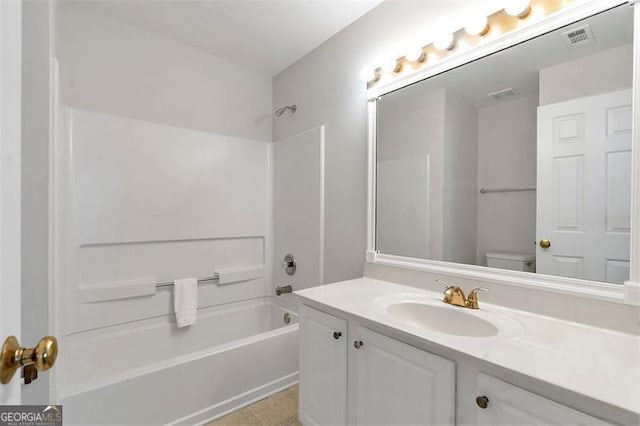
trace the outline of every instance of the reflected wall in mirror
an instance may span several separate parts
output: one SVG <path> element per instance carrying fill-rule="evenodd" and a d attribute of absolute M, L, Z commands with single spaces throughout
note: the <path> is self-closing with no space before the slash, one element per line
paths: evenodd
<path fill-rule="evenodd" d="M 612 283 L 623 283 L 629 276 L 630 221 L 633 28 L 633 10 L 627 6 L 620 6 L 380 97 L 376 106 L 376 248 L 380 253 L 516 270 Z"/>

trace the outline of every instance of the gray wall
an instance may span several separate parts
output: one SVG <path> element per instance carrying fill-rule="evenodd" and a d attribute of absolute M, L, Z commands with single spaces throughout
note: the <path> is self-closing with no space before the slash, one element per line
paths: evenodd
<path fill-rule="evenodd" d="M 266 75 L 133 26 L 82 10 L 82 2 L 59 2 L 56 31 L 61 80 L 60 94 L 62 103 L 69 106 L 229 136 L 271 141 L 272 77 Z"/>
<path fill-rule="evenodd" d="M 540 70 L 540 91 L 539 95 L 540 105 L 548 104 L 605 93 L 632 87 L 633 55 L 633 48 L 632 43 L 600 52 L 575 60 L 566 62 L 544 69 Z"/>
<path fill-rule="evenodd" d="M 384 50 L 405 48 L 411 38 L 417 36 L 426 37 L 425 32 L 432 28 L 459 25 L 461 14 L 468 13 L 470 5 L 495 9 L 495 1 L 467 1 L 401 2 L 384 2 L 286 69 L 274 78 L 274 107 L 296 102 L 299 108 L 295 115 L 286 114 L 274 120 L 273 139 L 279 140 L 313 127 L 325 124 L 326 162 L 325 260 L 324 281 L 331 282 L 362 276 L 366 241 L 366 88 L 359 78 L 361 66 L 374 63 Z"/>
<path fill-rule="evenodd" d="M 445 115 L 444 162 L 444 198 L 442 207 L 443 211 L 443 260 L 461 263 L 474 264 L 476 256 L 477 179 L 478 162 L 477 123 L 477 111 L 458 96 L 451 90 L 446 90 Z"/>
<path fill-rule="evenodd" d="M 488 188 L 517 187 L 536 187 L 537 120 L 536 115 L 538 96 L 532 95 L 484 107 L 478 110 L 478 186 Z M 535 253 L 536 213 L 536 191 L 524 191 L 521 192 L 487 193 L 478 195 L 478 206 L 477 227 L 478 231 L 477 250 L 477 265 L 486 265 L 485 252 L 496 252 Z"/>

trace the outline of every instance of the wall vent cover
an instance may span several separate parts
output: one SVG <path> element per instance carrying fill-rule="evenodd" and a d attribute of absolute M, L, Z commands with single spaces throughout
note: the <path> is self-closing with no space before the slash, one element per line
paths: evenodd
<path fill-rule="evenodd" d="M 562 33 L 563 36 L 567 42 L 569 47 L 574 48 L 581 47 L 585 45 L 594 43 L 595 40 L 589 25 L 587 24 L 582 26 L 574 28 Z"/>
<path fill-rule="evenodd" d="M 507 88 L 507 89 L 500 90 L 495 92 L 490 93 L 487 95 L 495 100 L 499 100 L 507 98 L 514 97 L 518 95 L 518 93 L 515 89 L 511 88 Z"/>

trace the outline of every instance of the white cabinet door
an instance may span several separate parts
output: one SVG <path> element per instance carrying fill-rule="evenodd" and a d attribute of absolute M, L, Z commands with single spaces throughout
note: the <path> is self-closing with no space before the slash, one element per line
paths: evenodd
<path fill-rule="evenodd" d="M 537 240 L 548 239 L 552 244 L 546 249 L 537 244 L 536 265 L 538 273 L 614 283 L 622 283 L 629 278 L 629 270 L 631 175 L 631 150 L 632 110 L 631 89 L 538 107 Z"/>
<path fill-rule="evenodd" d="M 342 425 L 347 423 L 347 321 L 302 305 L 300 313 L 300 375 L 299 398 L 299 420 L 306 425 Z"/>
<path fill-rule="evenodd" d="M 478 381 L 478 397 L 487 397 L 488 403 L 484 409 L 476 405 L 477 425 L 561 425 L 565 426 L 574 425 L 611 425 L 611 424 L 535 394 L 487 375 L 480 374 Z"/>
<path fill-rule="evenodd" d="M 350 390 L 350 424 L 372 425 L 377 424 L 398 425 L 403 424 L 442 425 L 455 424 L 455 365 L 452 361 L 439 357 L 367 329 L 355 326 L 350 332 L 349 346 Z"/>

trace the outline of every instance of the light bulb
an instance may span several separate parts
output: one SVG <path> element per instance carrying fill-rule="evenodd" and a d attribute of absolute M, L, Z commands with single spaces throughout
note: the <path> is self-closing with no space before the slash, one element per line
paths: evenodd
<path fill-rule="evenodd" d="M 363 67 L 362 68 L 360 72 L 360 77 L 362 82 L 367 83 L 372 81 L 376 81 L 378 79 L 378 75 L 374 68 L 370 66 L 367 65 Z"/>
<path fill-rule="evenodd" d="M 465 30 L 469 35 L 485 35 L 489 30 L 488 21 L 486 16 L 480 16 L 475 18 L 474 18 L 467 23 Z"/>
<path fill-rule="evenodd" d="M 424 62 L 426 59 L 427 55 L 426 55 L 421 47 L 417 47 L 412 49 L 411 49 L 405 54 L 405 58 L 407 61 L 414 62 Z"/>
<path fill-rule="evenodd" d="M 453 34 L 449 33 L 445 33 L 440 35 L 435 39 L 433 43 L 436 48 L 440 50 L 452 50 L 455 44 Z"/>
<path fill-rule="evenodd" d="M 524 18 L 529 14 L 531 10 L 530 5 L 530 0 L 508 0 L 505 5 L 504 9 L 506 13 L 512 16 L 516 16 L 520 18 Z"/>
<path fill-rule="evenodd" d="M 397 60 L 397 59 L 393 58 L 389 58 L 389 59 L 384 60 L 381 66 L 381 69 L 385 72 L 391 73 L 393 72 L 397 72 L 400 70 L 401 66 Z"/>

